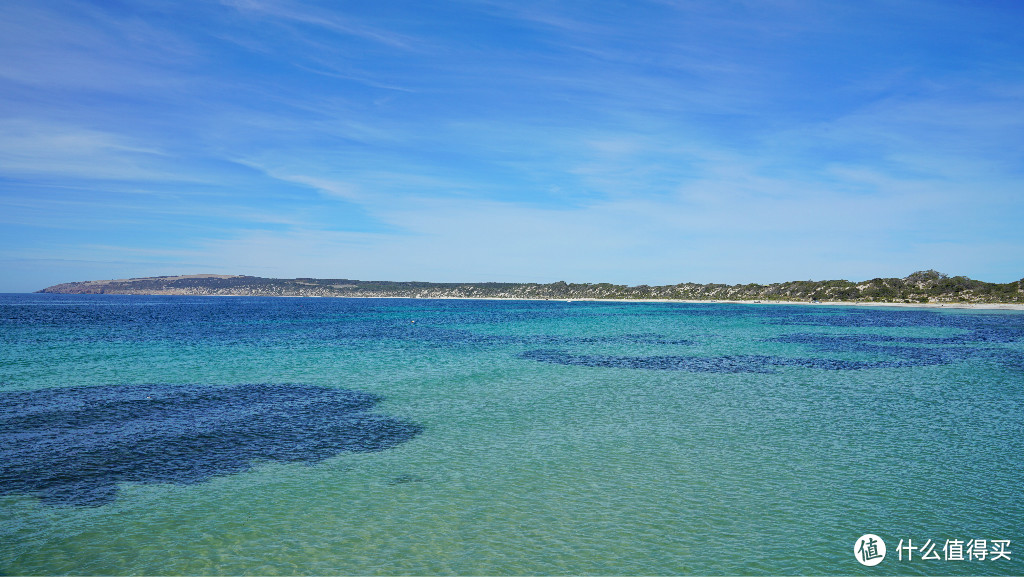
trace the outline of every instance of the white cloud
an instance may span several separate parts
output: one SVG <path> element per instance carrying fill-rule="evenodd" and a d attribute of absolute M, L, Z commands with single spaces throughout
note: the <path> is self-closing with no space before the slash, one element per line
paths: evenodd
<path fill-rule="evenodd" d="M 123 92 L 138 89 L 166 91 L 183 87 L 185 78 L 172 71 L 196 58 L 194 46 L 181 37 L 137 18 L 120 18 L 97 7 L 82 4 L 64 7 L 63 11 L 50 10 L 36 3 L 2 3 L 0 10 L 0 77 L 19 83 L 44 88 L 56 87 L 105 92 Z"/>
<path fill-rule="evenodd" d="M 222 2 L 243 12 L 268 16 L 276 19 L 310 25 L 342 34 L 349 35 L 384 44 L 396 48 L 413 49 L 419 42 L 409 36 L 369 25 L 350 17 L 343 16 L 335 12 L 324 12 L 308 6 L 297 7 L 287 2 L 280 2 L 265 0 L 231 0 Z"/>
<path fill-rule="evenodd" d="M 177 179 L 173 174 L 159 168 L 157 160 L 162 160 L 167 156 L 158 149 L 142 145 L 129 138 L 114 133 L 66 125 L 28 120 L 9 119 L 0 121 L 0 172 L 13 176 L 35 175 L 50 178 L 129 179 Z"/>

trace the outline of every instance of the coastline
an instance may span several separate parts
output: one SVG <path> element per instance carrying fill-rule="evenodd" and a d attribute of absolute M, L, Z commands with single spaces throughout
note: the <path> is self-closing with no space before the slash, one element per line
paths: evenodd
<path fill-rule="evenodd" d="M 817 306 L 898 306 L 914 308 L 973 308 L 984 311 L 1024 311 L 1024 304 L 1012 302 L 860 302 L 840 300 L 823 300 L 819 302 L 810 302 L 802 300 L 688 300 L 669 298 L 573 298 L 568 301 L 623 302 L 684 302 L 692 304 L 706 303 L 707 304 L 801 304 Z"/>
<path fill-rule="evenodd" d="M 708 300 L 664 299 L 612 299 L 586 298 L 564 299 L 540 299 L 489 297 L 429 297 L 438 300 L 517 300 L 528 301 L 545 300 L 567 302 L 605 302 L 628 303 L 674 303 L 697 304 L 737 304 L 760 305 L 792 305 L 825 306 L 893 307 L 917 308 L 997 310 L 1007 310 L 1024 311 L 1024 304 L 1016 303 L 897 303 L 875 302 L 825 301 L 818 302 L 763 300 L 758 301 L 748 300 Z M 419 297 L 339 297 L 343 298 L 409 298 L 415 300 Z"/>
<path fill-rule="evenodd" d="M 232 275 L 204 274 L 83 281 L 57 284 L 35 292 L 70 294 L 128 294 L 151 295 L 323 297 L 358 298 L 403 298 L 531 300 L 710 303 L 725 302 L 756 304 L 816 304 L 850 306 L 887 306 L 972 309 L 1024 310 L 1024 279 L 1008 283 L 988 283 L 961 276 L 951 277 L 933 270 L 916 272 L 904 278 L 877 278 L 857 283 L 845 280 L 779 282 L 766 285 L 751 283 L 745 285 L 682 283 L 661 286 L 555 282 L 546 284 L 505 282 L 441 283 L 414 281 L 371 281 L 305 278 L 285 279 Z"/>
<path fill-rule="evenodd" d="M 570 299 L 562 298 L 486 297 L 458 296 L 414 296 L 370 295 L 366 296 L 352 295 L 257 295 L 231 294 L 195 294 L 176 292 L 153 292 L 98 293 L 102 295 L 133 296 L 247 297 L 272 298 L 331 298 L 376 299 L 441 300 L 476 300 L 521 301 L 592 302 L 634 303 L 727 304 L 829 306 L 876 307 L 989 310 L 1024 311 L 1024 303 L 964 303 L 960 302 L 930 303 L 864 302 L 850 301 L 823 301 L 737 300 L 714 299 L 710 300 L 682 299 L 639 299 L 583 297 Z M 30 294 L 98 294 L 94 293 L 46 293 L 39 291 Z"/>

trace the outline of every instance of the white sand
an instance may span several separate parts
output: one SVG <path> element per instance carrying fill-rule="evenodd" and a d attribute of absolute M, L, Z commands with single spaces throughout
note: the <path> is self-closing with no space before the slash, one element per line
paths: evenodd
<path fill-rule="evenodd" d="M 710 303 L 751 304 L 800 305 L 822 306 L 820 305 L 841 306 L 886 307 L 939 308 L 973 309 L 996 310 L 1024 310 L 1024 304 L 996 303 L 895 303 L 873 302 L 833 301 L 810 302 L 802 301 L 783 301 L 763 300 L 759 301 L 741 300 L 687 300 L 665 299 L 603 299 L 581 298 L 579 299 L 551 299 L 560 300 L 598 302 L 604 301 L 611 302 L 652 302 L 706 304 Z"/>

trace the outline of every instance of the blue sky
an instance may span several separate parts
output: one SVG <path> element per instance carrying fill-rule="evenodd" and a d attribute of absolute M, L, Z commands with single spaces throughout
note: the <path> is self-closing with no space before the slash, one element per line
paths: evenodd
<path fill-rule="evenodd" d="M 591 282 L 665 284 L 690 281 L 738 283 L 902 276 L 927 267 L 999 283 L 1024 277 L 1024 4 L 1017 2 L 636 1 L 626 2 L 475 1 L 305 2 L 282 0 L 84 2 L 13 0 L 0 6 L 0 292 L 29 291 L 66 281 L 214 272 L 279 277 L 303 276 L 373 280 Z"/>

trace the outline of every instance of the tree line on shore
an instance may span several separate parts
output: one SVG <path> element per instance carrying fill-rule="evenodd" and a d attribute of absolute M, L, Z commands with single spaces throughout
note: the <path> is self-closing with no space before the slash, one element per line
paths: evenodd
<path fill-rule="evenodd" d="M 715 284 L 684 283 L 658 286 L 631 286 L 606 283 L 468 283 L 442 283 L 300 278 L 280 279 L 246 276 L 172 277 L 152 277 L 105 281 L 90 281 L 59 284 L 37 292 L 45 293 L 84 294 L 169 294 L 192 295 L 383 297 L 432 298 L 617 299 L 655 299 L 739 301 L 762 300 L 783 301 L 937 303 L 951 302 L 1006 303 L 1024 303 L 1024 280 L 1007 283 L 990 283 L 961 276 L 949 276 L 933 270 L 916 272 L 904 278 L 877 278 L 860 282 L 844 280 L 800 281 L 766 284 Z"/>

